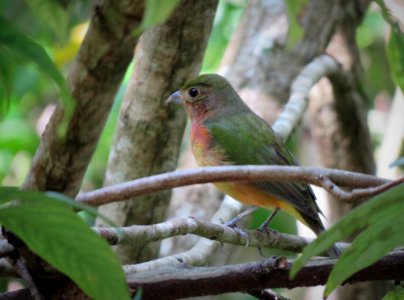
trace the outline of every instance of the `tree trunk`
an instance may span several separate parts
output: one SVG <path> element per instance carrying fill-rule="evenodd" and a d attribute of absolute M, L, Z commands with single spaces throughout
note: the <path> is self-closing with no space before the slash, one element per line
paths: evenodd
<path fill-rule="evenodd" d="M 135 66 L 124 99 L 111 152 L 105 182 L 105 186 L 175 169 L 186 120 L 185 113 L 181 107 L 167 106 L 164 102 L 169 94 L 180 88 L 185 81 L 194 77 L 199 73 L 204 53 L 211 30 L 217 4 L 217 0 L 202 1 L 190 0 L 183 0 L 166 23 L 144 33 L 136 49 L 135 56 Z M 124 226 L 136 224 L 151 224 L 164 220 L 171 193 L 167 191 L 142 197 L 134 202 L 130 200 L 106 205 L 100 208 L 100 212 L 110 218 L 119 226 Z M 124 264 L 146 261 L 158 255 L 159 243 L 149 244 L 127 245 L 117 246 L 116 252 Z M 102 225 L 102 220 L 97 220 L 97 225 Z M 197 12 L 198 18 L 190 12 Z"/>
<path fill-rule="evenodd" d="M 60 135 L 60 125 L 65 119 L 63 108 L 58 105 L 49 122 L 43 135 L 27 178 L 23 186 L 24 189 L 34 189 L 46 191 L 57 191 L 74 197 L 80 188 L 83 177 L 107 118 L 116 93 L 130 61 L 137 38 L 132 34 L 133 30 L 139 26 L 143 15 L 143 1 L 114 1 L 106 0 L 97 2 L 89 28 L 69 75 L 68 81 L 75 107 L 72 115 L 68 121 L 66 134 Z M 39 291 L 45 298 L 56 299 L 80 299 L 85 297 L 78 288 L 66 277 L 57 272 L 18 242 L 17 247 Z"/>

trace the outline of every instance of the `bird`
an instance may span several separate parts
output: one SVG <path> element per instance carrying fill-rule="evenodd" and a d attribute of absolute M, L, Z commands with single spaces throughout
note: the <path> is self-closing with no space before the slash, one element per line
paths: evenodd
<path fill-rule="evenodd" d="M 201 166 L 252 165 L 278 165 L 282 166 L 297 165 L 296 160 L 281 139 L 274 131 L 269 124 L 251 110 L 240 97 L 236 91 L 224 77 L 216 74 L 203 74 L 189 81 L 179 90 L 170 95 L 166 102 L 182 104 L 191 122 L 190 142 L 196 163 Z M 252 207 L 244 213 L 249 213 L 257 207 L 275 210 L 259 229 L 265 229 L 278 210 L 282 209 L 307 226 L 317 235 L 326 230 L 319 216 L 321 212 L 316 202 L 316 198 L 310 186 L 304 183 L 290 182 L 274 182 L 253 180 L 240 182 L 218 182 L 214 183 L 218 189 L 235 199 Z M 337 258 L 341 253 L 335 245 L 327 251 L 331 258 Z M 243 217 L 243 213 L 227 224 L 234 225 Z"/>

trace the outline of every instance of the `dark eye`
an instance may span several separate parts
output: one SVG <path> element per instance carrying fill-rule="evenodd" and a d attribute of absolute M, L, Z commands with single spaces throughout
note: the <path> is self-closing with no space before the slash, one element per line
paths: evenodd
<path fill-rule="evenodd" d="M 193 98 L 199 95 L 199 93 L 198 89 L 194 88 L 190 88 L 188 92 L 189 96 Z"/>

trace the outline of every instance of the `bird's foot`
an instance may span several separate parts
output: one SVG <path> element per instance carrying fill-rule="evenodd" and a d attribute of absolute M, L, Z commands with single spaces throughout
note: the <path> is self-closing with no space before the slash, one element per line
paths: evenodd
<path fill-rule="evenodd" d="M 258 227 L 257 231 L 262 232 L 268 234 L 277 234 L 278 232 L 276 230 L 272 229 L 265 224 L 261 224 L 259 228 Z"/>
<path fill-rule="evenodd" d="M 223 223 L 223 225 L 224 225 L 231 228 L 232 229 L 242 238 L 240 239 L 245 239 L 246 241 L 245 247 L 247 247 L 249 244 L 249 238 L 247 232 L 242 229 L 238 227 L 237 228 L 237 224 L 239 220 L 235 220 L 237 219 L 237 217 L 227 222 Z M 234 222 L 235 221 L 237 222 Z"/>

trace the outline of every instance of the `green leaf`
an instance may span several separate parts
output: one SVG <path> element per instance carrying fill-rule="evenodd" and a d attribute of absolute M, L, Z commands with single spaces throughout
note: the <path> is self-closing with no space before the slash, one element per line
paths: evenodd
<path fill-rule="evenodd" d="M 52 30 L 57 36 L 61 36 L 64 39 L 68 32 L 68 23 L 69 21 L 68 16 L 64 9 L 60 6 L 58 1 L 50 0 L 27 0 L 26 2 L 29 6 L 35 16 L 43 20 Z"/>
<path fill-rule="evenodd" d="M 24 119 L 7 118 L 0 123 L 0 149 L 9 151 L 12 153 L 16 153 L 20 151 L 26 151 L 34 154 L 39 143 L 39 138 L 37 133 L 31 123 Z"/>
<path fill-rule="evenodd" d="M 0 16 L 0 45 L 6 49 L 35 64 L 41 72 L 50 77 L 58 86 L 62 102 L 64 106 L 65 112 L 68 117 L 73 113 L 74 103 L 71 98 L 64 77 L 43 48 L 43 47 L 35 42 L 26 35 L 15 28 L 13 24 Z"/>
<path fill-rule="evenodd" d="M 393 78 L 396 83 L 400 88 L 403 93 L 404 91 L 404 34 L 397 30 L 391 30 L 390 36 L 387 47 L 387 55 L 389 63 L 390 68 L 392 72 Z"/>
<path fill-rule="evenodd" d="M 324 292 L 325 296 L 327 296 L 336 288 L 352 275 L 364 268 L 369 266 L 374 263 L 397 246 L 404 245 L 404 236 L 402 230 L 404 227 L 404 220 L 402 217 L 404 210 L 404 204 L 401 208 L 397 207 L 394 211 L 392 209 L 390 212 L 396 212 L 395 215 L 391 214 L 380 214 L 383 219 L 373 224 L 372 227 L 362 232 L 354 241 L 349 249 L 343 253 L 331 272 Z M 395 220 L 393 224 L 391 220 Z"/>
<path fill-rule="evenodd" d="M 129 299 L 129 294 L 122 268 L 118 260 L 107 243 L 97 235 L 64 203 L 60 203 L 61 197 L 56 200 L 48 195 L 41 195 L 37 192 L 23 191 L 18 191 L 14 188 L 1 188 L 0 199 L 1 204 L 18 197 L 18 201 L 13 201 L 0 207 L 0 221 L 4 226 L 22 239 L 31 250 L 53 265 L 57 269 L 68 276 L 89 296 L 94 299 Z"/>
<path fill-rule="evenodd" d="M 385 4 L 383 0 L 375 0 L 381 9 L 381 12 L 384 19 L 391 27 L 390 37 L 387 46 L 387 56 L 392 74 L 393 79 L 404 93 L 404 35 L 401 31 L 399 25 L 395 19 L 392 15 L 389 9 Z"/>
<path fill-rule="evenodd" d="M 404 299 L 404 288 L 399 286 L 400 287 L 395 287 L 395 289 L 394 290 L 387 293 L 386 296 L 381 300 L 400 300 Z"/>
<path fill-rule="evenodd" d="M 166 0 L 162 1 L 158 0 L 147 0 L 146 3 L 145 13 L 144 14 L 141 25 L 135 31 L 135 35 L 138 35 L 145 30 L 149 28 L 160 24 L 166 21 L 178 4 L 179 0 Z"/>
<path fill-rule="evenodd" d="M 26 201 L 34 201 L 32 200 L 40 201 L 44 200 L 53 201 L 57 201 L 79 210 L 85 211 L 94 217 L 99 217 L 111 226 L 116 227 L 116 225 L 109 219 L 103 215 L 99 213 L 97 209 L 82 203 L 78 202 L 71 198 L 63 194 L 55 192 L 45 192 L 33 191 L 21 190 L 16 187 L 12 187 L 4 186 L 0 188 L 0 203 L 4 203 L 13 199 L 18 199 Z"/>
<path fill-rule="evenodd" d="M 289 23 L 288 42 L 288 47 L 289 49 L 295 46 L 299 40 L 300 40 L 303 35 L 303 31 L 301 26 L 298 20 L 299 15 L 301 15 L 304 8 L 308 3 L 308 0 L 285 0 L 285 3 L 287 11 Z"/>
<path fill-rule="evenodd" d="M 330 275 L 325 294 L 327 295 L 336 287 L 353 274 L 359 270 L 369 266 L 395 247 L 404 244 L 404 239 L 402 235 L 402 229 L 404 225 L 404 220 L 402 216 L 404 212 L 404 202 L 402 201 L 404 194 L 404 185 L 400 185 L 385 192 L 375 197 L 354 209 L 331 228 L 319 236 L 313 243 L 306 247 L 302 255 L 293 265 L 291 272 L 291 277 L 295 276 L 300 268 L 312 257 L 330 248 L 334 243 L 362 230 L 362 233 L 355 239 L 350 248 L 341 255 Z"/>
<path fill-rule="evenodd" d="M 9 109 L 9 104 L 14 82 L 14 66 L 13 62 L 6 58 L 6 54 L 4 50 L 0 46 L 0 120 L 4 118 Z"/>
<path fill-rule="evenodd" d="M 390 9 L 387 7 L 384 1 L 385 0 L 375 0 L 376 4 L 377 3 L 381 10 L 381 13 L 385 21 L 395 30 L 399 30 L 399 26 L 397 22 L 391 13 Z"/>

